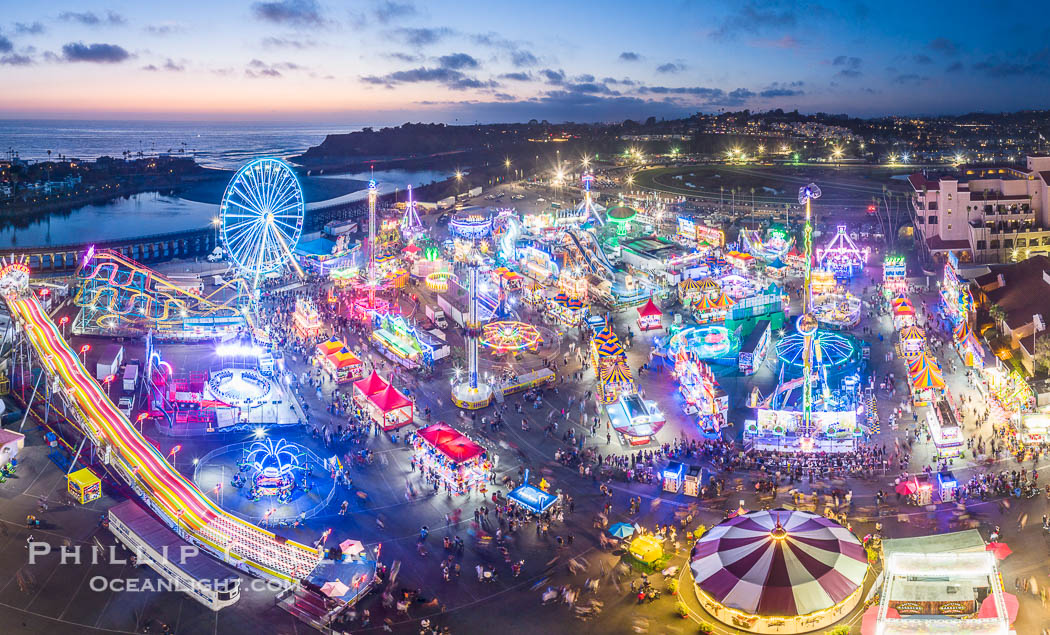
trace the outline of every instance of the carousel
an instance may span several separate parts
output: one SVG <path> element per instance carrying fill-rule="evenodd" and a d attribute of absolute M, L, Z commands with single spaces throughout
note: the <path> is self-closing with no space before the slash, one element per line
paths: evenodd
<path fill-rule="evenodd" d="M 805 633 L 826 628 L 842 619 L 856 607 L 862 598 L 863 583 L 868 570 L 867 555 L 859 540 L 847 529 L 832 520 L 810 512 L 775 509 L 740 514 L 720 523 L 702 536 L 692 550 L 690 568 L 695 584 L 694 589 L 701 606 L 714 618 L 727 625 L 753 633 Z"/>

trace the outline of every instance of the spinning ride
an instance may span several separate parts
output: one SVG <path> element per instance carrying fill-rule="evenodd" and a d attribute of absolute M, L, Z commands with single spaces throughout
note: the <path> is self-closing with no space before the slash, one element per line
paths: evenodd
<path fill-rule="evenodd" d="M 259 158 L 238 169 L 225 192 L 220 205 L 220 227 L 223 244 L 238 271 L 257 288 L 261 276 L 281 270 L 288 261 L 297 269 L 292 253 L 301 236 L 305 208 L 303 194 L 298 180 L 290 166 L 276 158 Z"/>
<path fill-rule="evenodd" d="M 777 509 L 745 513 L 726 520 L 712 528 L 698 540 L 692 551 L 690 567 L 696 595 L 704 610 L 725 624 L 754 633 L 803 633 L 826 628 L 849 614 L 862 598 L 863 582 L 868 570 L 867 556 L 861 543 L 848 529 L 829 519 L 811 512 Z"/>
<path fill-rule="evenodd" d="M 735 356 L 739 349 L 739 339 L 723 325 L 705 325 L 685 328 L 672 335 L 668 341 L 667 350 L 672 359 L 676 359 L 681 352 L 690 354 L 701 360 L 714 360 L 731 357 L 735 360 Z"/>
<path fill-rule="evenodd" d="M 498 353 L 515 352 L 526 350 L 536 351 L 543 340 L 539 330 L 533 325 L 515 321 L 497 321 L 484 325 L 480 343 Z"/>
<path fill-rule="evenodd" d="M 787 230 L 780 228 L 770 228 L 763 239 L 759 230 L 741 230 L 740 234 L 743 245 L 747 251 L 768 264 L 783 259 L 794 244 L 795 239 Z"/>
<path fill-rule="evenodd" d="M 863 268 L 868 259 L 868 249 L 859 249 L 846 232 L 846 225 L 838 225 L 836 234 L 825 248 L 817 251 L 817 260 L 820 267 L 833 272 L 836 276 L 848 279 Z"/>
<path fill-rule="evenodd" d="M 271 439 L 253 442 L 245 452 L 244 464 L 249 468 L 249 495 L 274 496 L 283 501 L 289 499 L 296 485 L 297 475 L 306 471 L 305 465 L 300 462 L 301 449 L 283 439 L 279 439 L 276 443 Z"/>

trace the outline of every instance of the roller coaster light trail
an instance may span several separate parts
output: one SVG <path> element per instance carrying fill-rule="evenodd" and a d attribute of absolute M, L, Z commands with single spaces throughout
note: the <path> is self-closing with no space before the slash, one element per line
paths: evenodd
<path fill-rule="evenodd" d="M 165 460 L 165 456 L 139 433 L 133 424 L 114 405 L 108 395 L 86 369 L 32 294 L 8 291 L 6 299 L 12 314 L 19 323 L 47 371 L 60 380 L 83 429 L 100 450 L 107 463 L 159 513 L 180 529 L 186 537 L 219 558 L 254 574 L 289 582 L 303 578 L 315 568 L 322 558 L 319 550 L 290 541 L 279 542 L 272 533 L 226 513 Z"/>

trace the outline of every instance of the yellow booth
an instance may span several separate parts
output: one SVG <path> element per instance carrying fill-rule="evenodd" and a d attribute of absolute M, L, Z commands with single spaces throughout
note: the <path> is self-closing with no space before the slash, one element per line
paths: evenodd
<path fill-rule="evenodd" d="M 663 550 L 661 540 L 654 535 L 648 534 L 642 534 L 637 536 L 630 542 L 629 551 L 632 557 L 647 565 L 651 565 L 660 559 L 663 555 Z"/>
<path fill-rule="evenodd" d="M 86 467 L 67 475 L 67 491 L 72 496 L 81 504 L 85 504 L 101 497 L 101 482 L 99 478 L 87 468 Z"/>

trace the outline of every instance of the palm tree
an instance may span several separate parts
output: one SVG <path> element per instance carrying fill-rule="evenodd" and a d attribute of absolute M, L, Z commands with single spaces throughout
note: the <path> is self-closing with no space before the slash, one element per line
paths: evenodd
<path fill-rule="evenodd" d="M 998 327 L 1006 318 L 1006 311 L 997 303 L 992 303 L 989 308 L 989 314 Z"/>

